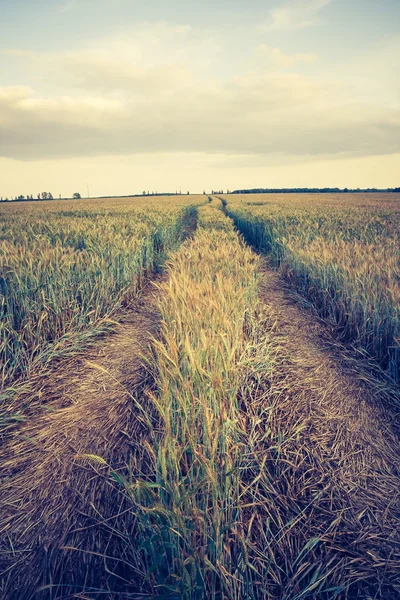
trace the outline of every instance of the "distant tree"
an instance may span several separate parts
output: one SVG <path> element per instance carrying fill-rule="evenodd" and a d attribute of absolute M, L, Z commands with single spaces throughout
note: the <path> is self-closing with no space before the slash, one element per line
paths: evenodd
<path fill-rule="evenodd" d="M 81 196 L 79 192 L 75 192 L 73 195 L 73 198 L 76 199 L 81 199 Z"/>
<path fill-rule="evenodd" d="M 23 195 L 19 195 L 18 198 L 18 200 L 24 200 L 25 198 L 25 196 Z"/>
<path fill-rule="evenodd" d="M 191 192 L 187 191 L 187 195 L 190 195 L 190 193 Z"/>
<path fill-rule="evenodd" d="M 47 198 L 49 199 L 53 199 L 53 196 L 51 192 L 48 192 Z"/>
<path fill-rule="evenodd" d="M 43 192 L 41 193 L 41 197 L 43 200 L 47 200 L 48 196 L 47 192 Z"/>

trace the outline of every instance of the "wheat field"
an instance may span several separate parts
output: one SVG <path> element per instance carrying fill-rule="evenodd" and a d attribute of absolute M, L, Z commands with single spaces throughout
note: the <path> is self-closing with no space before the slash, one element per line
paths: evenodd
<path fill-rule="evenodd" d="M 159 269 L 168 251 L 172 250 L 182 238 L 182 232 L 198 200 L 177 199 L 172 203 L 165 198 L 156 201 L 147 199 L 134 200 L 93 201 L 71 202 L 31 202 L 0 207 L 0 282 L 2 319 L 0 326 L 0 388 L 19 376 L 28 375 L 31 369 L 69 351 L 73 344 L 80 344 L 91 335 L 102 332 L 110 326 L 113 312 L 129 294 L 135 295 L 146 275 Z"/>
<path fill-rule="evenodd" d="M 76 598 L 218 600 L 349 600 L 357 598 L 395 600 L 400 593 L 399 476 L 399 195 L 204 195 L 132 200 L 120 199 L 1 206 L 2 375 L 4 423 L 1 450 L 0 569 L 2 597 L 14 600 Z"/>
<path fill-rule="evenodd" d="M 375 358 L 394 381 L 399 382 L 400 346 L 400 233 L 399 200 L 397 194 L 325 195 L 318 196 L 296 195 L 271 195 L 240 196 L 229 202 L 228 212 L 247 241 L 263 252 L 267 252 L 273 263 L 296 289 L 316 306 L 322 316 L 334 325 L 339 340 L 353 343 L 358 349 Z"/>

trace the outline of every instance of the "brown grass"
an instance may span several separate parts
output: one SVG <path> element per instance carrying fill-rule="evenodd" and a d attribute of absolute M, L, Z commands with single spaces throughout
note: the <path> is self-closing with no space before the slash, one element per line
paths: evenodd
<path fill-rule="evenodd" d="M 36 394 L 30 393 L 31 404 L 24 411 L 26 421 L 14 426 L 13 434 L 1 448 L 0 461 L 2 478 L 0 522 L 1 538 L 1 565 L 3 573 L 3 597 L 24 599 L 39 598 L 69 598 L 86 588 L 105 590 L 114 587 L 121 571 L 135 571 L 135 565 L 127 567 L 125 560 L 128 544 L 118 532 L 115 536 L 114 525 L 117 520 L 120 532 L 126 514 L 123 499 L 110 492 L 109 470 L 100 462 L 93 462 L 88 455 L 100 455 L 112 465 L 115 473 L 126 473 L 127 464 L 142 453 L 141 440 L 146 430 L 136 403 L 137 397 L 141 401 L 143 388 L 149 384 L 149 374 L 144 370 L 141 358 L 158 326 L 158 312 L 154 302 L 154 292 L 147 290 L 141 300 L 122 318 L 117 331 L 89 352 L 62 365 L 45 379 L 36 381 Z M 45 584 L 51 586 L 40 593 L 36 589 Z M 61 581 L 64 586 L 50 585 Z"/>

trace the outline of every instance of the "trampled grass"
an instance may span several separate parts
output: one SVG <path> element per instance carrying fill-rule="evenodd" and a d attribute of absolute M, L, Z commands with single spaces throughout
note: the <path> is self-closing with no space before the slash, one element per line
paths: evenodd
<path fill-rule="evenodd" d="M 400 382 L 400 199 L 398 194 L 338 195 L 261 195 L 227 196 L 229 214 L 248 242 L 258 249 L 268 254 L 272 262 L 295 287 L 317 307 L 321 315 L 332 323 L 340 340 L 351 343 L 361 351 L 375 358 L 392 379 Z"/>
<path fill-rule="evenodd" d="M 33 368 L 70 349 L 76 343 L 82 344 L 89 336 L 110 326 L 107 320 L 129 295 L 134 296 L 142 284 L 146 273 L 157 270 L 166 257 L 166 253 L 176 247 L 195 208 L 204 198 L 199 196 L 149 199 L 119 199 L 85 201 L 35 202 L 0 206 L 0 388 L 17 378 L 27 376 Z"/>

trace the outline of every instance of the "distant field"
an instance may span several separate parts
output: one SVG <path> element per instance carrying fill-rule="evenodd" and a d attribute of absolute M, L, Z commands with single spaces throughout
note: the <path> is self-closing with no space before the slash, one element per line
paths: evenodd
<path fill-rule="evenodd" d="M 128 294 L 134 295 L 141 286 L 146 272 L 157 270 L 168 252 L 178 244 L 195 205 L 206 200 L 204 196 L 180 197 L 102 199 L 73 201 L 27 202 L 0 205 L 0 298 L 2 318 L 0 322 L 0 388 L 18 376 L 26 376 L 34 366 L 71 351 L 72 344 L 81 344 L 90 336 L 110 326 L 107 320 Z"/>
<path fill-rule="evenodd" d="M 225 196 L 228 212 L 247 241 L 259 250 L 268 254 L 274 266 L 278 267 L 283 276 L 317 307 L 321 315 L 332 323 L 340 340 L 351 343 L 377 360 L 386 372 L 397 382 L 400 377 L 400 194 L 369 194 L 268 194 Z"/>

